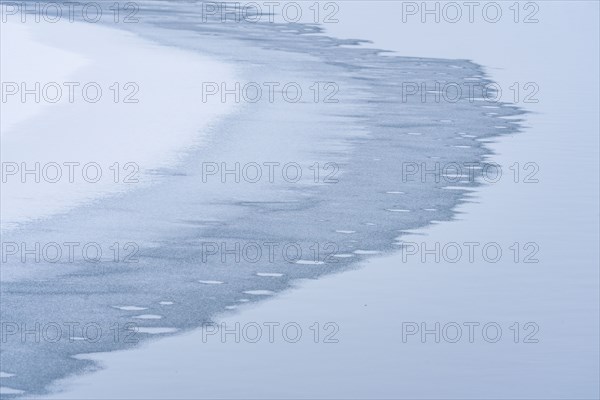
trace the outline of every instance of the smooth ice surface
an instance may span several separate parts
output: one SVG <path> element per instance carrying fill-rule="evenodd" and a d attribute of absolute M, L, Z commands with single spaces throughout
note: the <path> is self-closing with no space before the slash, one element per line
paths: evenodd
<path fill-rule="evenodd" d="M 425 25 L 411 30 L 410 40 L 398 40 L 406 26 L 399 24 L 394 2 L 346 4 L 345 23 L 336 24 L 331 30 L 347 28 L 355 37 L 376 39 L 376 47 L 398 50 L 402 55 L 471 59 L 487 66 L 503 66 L 505 70 L 489 70 L 492 78 L 509 85 L 521 72 L 532 71 L 549 93 L 526 117 L 524 133 L 495 140 L 493 160 L 509 167 L 514 161 L 537 161 L 541 167 L 541 183 L 522 187 L 508 181 L 481 187 L 451 186 L 432 188 L 411 187 L 404 196 L 391 196 L 384 191 L 399 188 L 396 182 L 374 182 L 384 200 L 373 194 L 368 206 L 327 228 L 329 234 L 339 226 L 354 228 L 361 243 L 344 242 L 343 254 L 367 255 L 382 252 L 380 258 L 362 262 L 363 268 L 314 280 L 302 280 L 295 289 L 264 297 L 269 300 L 217 321 L 239 322 L 294 321 L 306 329 L 316 321 L 334 321 L 339 327 L 339 343 L 315 344 L 311 338 L 293 345 L 285 342 L 234 345 L 216 340 L 204 344 L 200 330 L 152 342 L 130 351 L 86 355 L 107 368 L 94 374 L 76 377 L 55 386 L 68 391 L 54 395 L 57 399 L 99 396 L 108 398 L 221 397 L 315 397 L 396 398 L 435 397 L 482 398 L 515 397 L 586 398 L 598 396 L 598 269 L 598 211 L 597 36 L 597 5 L 582 4 L 565 9 L 545 8 L 546 23 L 533 35 L 510 26 L 489 26 L 474 38 L 472 25 L 450 34 L 440 26 Z M 405 220 L 386 221 L 393 215 L 406 219 L 417 213 L 388 213 L 400 197 L 407 197 L 405 207 L 415 210 L 435 205 L 438 212 L 428 211 L 430 228 L 413 230 L 403 240 L 434 242 L 463 241 L 538 242 L 542 250 L 539 264 L 490 263 L 430 264 L 403 261 L 398 254 L 390 256 L 382 243 L 391 243 L 398 230 L 419 225 Z M 540 343 L 526 345 L 509 342 L 440 344 L 414 342 L 402 343 L 400 335 L 402 321 L 474 321 L 507 323 L 533 321 L 540 325 Z M 228 290 L 234 300 L 242 293 L 276 293 L 268 289 L 245 289 L 232 279 L 241 275 L 239 268 L 227 285 L 205 285 L 199 295 L 208 299 Z M 235 206 L 250 209 L 243 216 L 265 210 L 304 217 L 297 201 L 260 204 L 250 201 Z M 397 153 L 418 145 L 432 133 L 452 128 L 461 113 L 470 113 L 467 107 L 451 117 L 437 116 L 435 128 L 422 135 L 398 135 L 415 142 L 397 147 Z M 426 149 L 437 157 L 465 157 L 474 160 L 489 152 L 457 147 L 458 153 L 437 152 L 437 142 Z M 364 154 L 372 164 L 374 150 L 385 153 L 370 140 L 360 140 L 362 152 L 351 153 L 355 163 Z M 181 222 L 182 226 L 204 227 L 220 239 L 226 229 L 219 230 L 209 219 Z M 440 61 L 429 73 L 469 68 L 461 61 Z M 485 120 L 469 133 L 478 138 L 483 130 L 505 131 L 497 121 Z M 456 214 L 448 212 L 469 189 L 471 202 L 458 205 L 459 219 L 448 223 Z M 336 204 L 316 217 L 346 217 Z M 509 39 L 521 56 L 508 57 L 500 50 Z M 595 52 L 591 65 L 578 62 L 590 46 Z M 423 71 L 430 59 L 416 69 L 407 65 L 415 60 L 402 59 L 404 70 Z M 293 279 L 317 267 L 293 269 L 287 266 Z M 318 198 L 346 200 L 341 190 Z M 256 287 L 254 268 L 243 277 Z M 566 29 L 569 21 L 579 21 L 574 29 Z M 465 132 L 465 124 L 448 133 Z M 556 196 L 558 186 L 569 196 Z M 257 231 L 241 231 L 252 239 Z M 132 302 L 111 304 L 151 304 L 152 298 L 146 303 Z M 197 313 L 198 307 L 188 307 L 184 311 Z M 222 385 L 234 376 L 236 384 Z M 386 129 L 385 122 L 370 129 Z M 584 184 L 577 174 L 583 174 L 589 185 Z M 392 136 L 374 136 L 392 142 Z M 420 113 L 401 116 L 408 120 Z M 256 277 L 267 287 L 267 279 Z M 413 40 L 433 37 L 437 40 Z"/>

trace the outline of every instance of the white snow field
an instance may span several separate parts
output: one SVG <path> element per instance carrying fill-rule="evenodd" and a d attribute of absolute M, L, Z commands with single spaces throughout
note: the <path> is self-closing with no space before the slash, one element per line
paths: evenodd
<path fill-rule="evenodd" d="M 95 200 L 100 197 L 133 189 L 150 181 L 149 171 L 178 163 L 182 151 L 202 140 L 202 130 L 232 109 L 231 103 L 202 103 L 200 83 L 207 80 L 226 81 L 234 79 L 234 70 L 231 65 L 203 56 L 144 40 L 129 32 L 93 23 L 61 21 L 54 23 L 21 23 L 17 17 L 7 17 L 2 26 L 1 47 L 3 94 L 1 130 L 2 148 L 2 229 L 14 228 L 20 223 L 66 212 L 77 205 Z"/>

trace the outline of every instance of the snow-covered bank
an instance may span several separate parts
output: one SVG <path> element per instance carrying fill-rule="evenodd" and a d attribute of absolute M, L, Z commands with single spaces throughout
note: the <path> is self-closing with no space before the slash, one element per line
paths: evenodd
<path fill-rule="evenodd" d="M 363 269 L 300 284 L 300 288 L 221 320 L 230 328 L 238 323 L 298 323 L 305 333 L 304 339 L 292 345 L 278 335 L 272 344 L 265 335 L 258 343 L 234 343 L 232 334 L 224 344 L 214 335 L 204 342 L 200 331 L 160 340 L 133 351 L 94 355 L 107 369 L 68 382 L 57 398 L 218 398 L 247 397 L 426 398 L 598 398 L 598 75 L 597 3 L 559 4 L 541 3 L 540 24 L 523 27 L 495 25 L 461 26 L 417 24 L 411 28 L 397 25 L 398 7 L 391 2 L 373 3 L 342 3 L 339 28 L 348 26 L 353 37 L 373 39 L 378 47 L 395 49 L 407 55 L 467 58 L 503 70 L 490 69 L 491 76 L 505 88 L 515 82 L 538 82 L 540 103 L 522 105 L 537 113 L 527 115 L 525 132 L 489 145 L 496 153 L 492 160 L 507 168 L 515 162 L 534 162 L 539 165 L 538 184 L 522 184 L 506 178 L 478 190 L 473 203 L 460 206 L 461 220 L 420 230 L 402 240 L 427 243 L 430 249 L 434 243 L 498 242 L 509 255 L 499 262 L 421 263 L 413 256 L 405 263 L 400 255 L 368 261 Z M 402 322 L 450 323 L 499 323 L 505 334 L 498 343 L 488 343 L 478 334 L 471 344 L 466 335 L 457 343 L 421 342 L 417 335 L 402 343 Z M 508 249 L 513 243 L 536 242 L 540 247 L 538 264 L 514 263 Z M 313 323 L 337 323 L 339 343 L 313 343 Z M 510 325 L 536 323 L 538 343 L 516 343 Z M 400 41 L 392 28 L 409 30 L 411 41 Z M 500 51 L 508 41 L 512 49 Z M 443 35 L 434 35 L 430 29 L 440 30 Z M 357 33 L 357 25 L 366 29 Z"/>
<path fill-rule="evenodd" d="M 201 141 L 203 130 L 231 109 L 231 104 L 202 102 L 202 81 L 233 81 L 234 72 L 232 66 L 204 56 L 144 40 L 132 33 L 93 23 L 61 21 L 57 23 L 21 23 L 14 17 L 1 24 L 1 65 L 3 88 L 1 131 L 3 176 L 1 200 L 3 230 L 20 223 L 65 212 L 74 207 L 106 195 L 132 189 L 150 181 L 149 171 L 175 164 L 182 153 Z"/>

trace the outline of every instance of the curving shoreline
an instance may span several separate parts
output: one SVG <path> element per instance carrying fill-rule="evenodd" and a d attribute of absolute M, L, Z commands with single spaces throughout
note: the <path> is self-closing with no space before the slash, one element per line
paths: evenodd
<path fill-rule="evenodd" d="M 43 315 L 49 321 L 71 318 L 84 321 L 90 314 L 107 326 L 111 321 L 130 321 L 138 315 L 114 307 L 132 305 L 146 308 L 162 317 L 156 321 L 146 318 L 140 326 L 147 329 L 167 326 L 182 330 L 194 329 L 252 290 L 284 291 L 297 279 L 316 278 L 322 275 L 355 267 L 357 261 L 370 252 L 386 253 L 394 250 L 393 242 L 400 232 L 454 217 L 453 208 L 466 199 L 463 191 L 444 190 L 442 185 L 401 185 L 398 160 L 427 161 L 434 157 L 448 161 L 478 161 L 487 153 L 478 139 L 495 137 L 501 132 L 495 128 L 502 120 L 503 134 L 514 130 L 518 125 L 496 117 L 482 115 L 479 109 L 467 102 L 433 107 L 402 103 L 398 92 L 388 90 L 406 74 L 418 79 L 437 79 L 445 74 L 452 80 L 484 79 L 481 68 L 471 62 L 398 57 L 381 59 L 377 51 L 341 47 L 348 42 L 308 35 L 314 28 L 257 26 L 254 41 L 233 32 L 220 32 L 219 42 L 197 44 L 210 32 L 210 27 L 194 30 L 195 25 L 165 20 L 157 26 L 140 27 L 144 34 L 159 37 L 165 28 L 172 34 L 165 40 L 184 48 L 202 49 L 248 66 L 242 74 L 258 81 L 276 78 L 281 81 L 297 80 L 308 84 L 329 75 L 340 82 L 340 105 L 325 109 L 314 104 L 274 104 L 242 107 L 237 114 L 212 126 L 211 139 L 191 150 L 181 165 L 157 171 L 159 179 L 155 185 L 81 209 L 11 234 L 8 239 L 47 240 L 58 232 L 64 237 L 126 241 L 134 238 L 142 246 L 139 266 L 105 265 L 102 271 L 85 265 L 66 265 L 59 276 L 48 266 L 36 266 L 37 272 L 2 285 L 2 300 L 9 319 L 16 310 L 23 320 L 36 321 Z M 340 254 L 354 254 L 351 260 L 342 260 L 336 265 L 295 266 L 280 261 L 259 267 L 250 263 L 238 265 L 202 264 L 198 240 L 249 242 L 256 239 L 307 244 L 337 242 Z M 311 184 L 309 179 L 296 186 L 283 181 L 275 185 L 224 185 L 219 182 L 201 183 L 202 161 L 293 161 L 309 167 L 314 161 L 339 163 L 342 172 L 336 185 Z M 98 344 L 64 344 L 62 369 L 50 374 L 45 369 L 55 364 L 54 346 L 49 346 L 41 363 L 43 372 L 22 370 L 11 381 L 40 394 L 48 383 L 67 374 L 84 371 L 93 364 L 71 358 L 84 353 L 130 348 L 130 344 L 102 342 Z M 22 299 L 35 293 L 71 307 L 66 314 L 23 303 Z M 285 277 L 275 282 L 266 282 L 255 273 L 283 273 Z M 502 107 L 500 116 L 516 115 L 515 107 Z M 3 270 L 15 272 L 23 266 L 7 265 Z M 458 132 L 470 132 L 473 137 L 456 138 Z M 198 282 L 225 282 L 221 285 L 203 285 Z M 164 301 L 173 302 L 173 307 L 158 307 Z M 452 147 L 458 139 L 467 147 Z M 222 49 L 239 48 L 235 55 Z M 283 39 L 296 38 L 291 47 Z M 402 189 L 409 196 L 393 196 Z M 11 366 L 11 354 L 2 356 Z M 389 212 L 395 209 L 410 210 L 406 213 Z M 464 183 L 463 189 L 477 185 Z M 35 276 L 38 282 L 25 281 Z M 355 232 L 350 240 L 346 232 Z"/>

